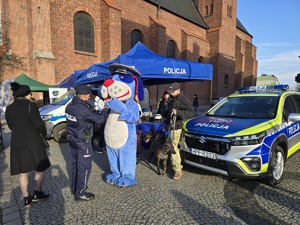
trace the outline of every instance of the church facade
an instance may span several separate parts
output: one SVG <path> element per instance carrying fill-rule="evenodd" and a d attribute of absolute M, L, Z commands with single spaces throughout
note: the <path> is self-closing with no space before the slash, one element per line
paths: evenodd
<path fill-rule="evenodd" d="M 237 12 L 237 0 L 95 0 L 48 0 L 44 1 L 28 0 L 19 0 L 9 1 L 1 0 L 1 34 L 0 47 L 1 55 L 17 62 L 0 67 L 1 81 L 16 77 L 23 73 L 36 80 L 49 84 L 55 84 L 67 77 L 75 70 L 84 69 L 95 63 L 103 62 L 114 58 L 120 54 L 129 51 L 139 40 L 155 53 L 169 57 L 213 65 L 213 81 L 190 81 L 181 83 L 182 90 L 190 100 L 194 94 L 198 94 L 200 104 L 208 104 L 212 98 L 226 96 L 237 90 L 242 86 L 255 84 L 257 75 L 256 47 L 252 43 L 252 37 L 236 16 Z M 150 105 L 155 106 L 157 101 L 168 86 L 167 84 L 147 86 L 150 96 Z"/>

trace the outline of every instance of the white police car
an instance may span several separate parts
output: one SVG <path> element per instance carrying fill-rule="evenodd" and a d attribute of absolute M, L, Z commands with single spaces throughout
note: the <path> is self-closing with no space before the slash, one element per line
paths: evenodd
<path fill-rule="evenodd" d="M 203 169 L 232 177 L 247 178 L 263 178 L 267 180 L 270 185 L 275 185 L 281 182 L 283 175 L 286 160 L 300 148 L 300 92 L 288 91 L 288 85 L 277 85 L 275 86 L 254 86 L 246 88 L 242 88 L 238 93 L 232 94 L 210 109 L 205 115 L 188 120 L 184 123 L 182 137 L 180 142 L 180 146 L 183 162 L 190 165 Z"/>
<path fill-rule="evenodd" d="M 72 99 L 75 95 L 75 90 L 73 89 L 67 92 L 53 102 L 53 103 L 40 107 L 40 114 L 45 124 L 47 132 L 46 138 L 48 139 L 53 137 L 55 141 L 59 142 L 60 143 L 68 142 L 69 141 L 69 137 L 66 124 L 66 119 L 65 110 L 66 106 L 70 103 Z"/>

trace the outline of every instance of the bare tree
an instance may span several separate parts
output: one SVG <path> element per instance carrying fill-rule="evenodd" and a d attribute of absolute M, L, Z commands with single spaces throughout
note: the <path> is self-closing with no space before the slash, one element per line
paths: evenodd
<path fill-rule="evenodd" d="M 300 92 L 300 84 L 298 82 L 295 86 L 295 91 Z"/>
<path fill-rule="evenodd" d="M 0 79 L 3 75 L 4 71 L 14 69 L 21 68 L 26 65 L 25 64 L 25 57 L 21 57 L 16 54 L 12 53 L 11 48 L 10 40 L 8 37 L 8 25 L 6 21 L 5 23 L 1 24 L 0 31 L 0 40 L 1 44 L 0 49 Z"/>

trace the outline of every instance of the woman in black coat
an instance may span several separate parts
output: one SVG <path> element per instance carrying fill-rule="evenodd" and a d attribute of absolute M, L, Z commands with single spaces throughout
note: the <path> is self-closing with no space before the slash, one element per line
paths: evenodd
<path fill-rule="evenodd" d="M 12 83 L 11 88 L 13 92 L 14 102 L 6 107 L 5 117 L 7 124 L 11 131 L 10 166 L 11 175 L 15 175 L 19 174 L 20 186 L 24 199 L 25 208 L 29 206 L 31 202 L 36 202 L 40 199 L 44 199 L 50 196 L 42 192 L 41 188 L 44 176 L 44 171 L 50 166 L 50 162 L 41 135 L 46 136 L 46 130 L 45 125 L 40 116 L 38 106 L 35 102 L 31 100 L 31 92 L 29 86 L 25 85 L 20 85 L 17 83 Z M 30 195 L 28 189 L 28 176 L 30 171 L 35 171 L 35 184 L 33 197 Z"/>

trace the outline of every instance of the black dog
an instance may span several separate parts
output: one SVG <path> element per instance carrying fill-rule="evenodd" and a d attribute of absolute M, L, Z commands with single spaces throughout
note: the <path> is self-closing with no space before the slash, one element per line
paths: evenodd
<path fill-rule="evenodd" d="M 144 140 L 147 144 L 147 142 L 152 141 L 150 146 L 149 159 L 149 163 L 153 157 L 154 156 L 155 156 L 158 175 L 162 175 L 166 174 L 167 166 L 167 161 L 170 154 L 175 154 L 175 150 L 172 144 L 172 141 L 169 136 L 166 136 L 165 133 L 160 134 L 152 130 L 151 130 L 145 135 Z M 160 169 L 160 162 L 163 162 L 163 171 L 161 174 Z"/>

